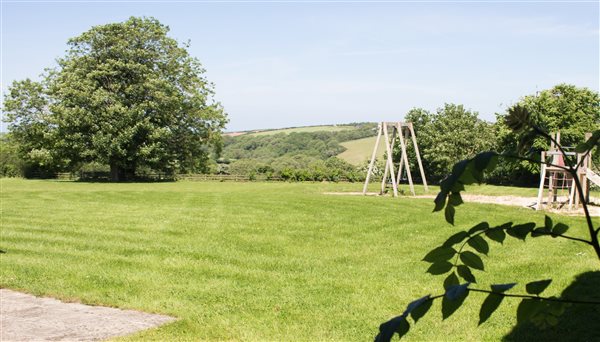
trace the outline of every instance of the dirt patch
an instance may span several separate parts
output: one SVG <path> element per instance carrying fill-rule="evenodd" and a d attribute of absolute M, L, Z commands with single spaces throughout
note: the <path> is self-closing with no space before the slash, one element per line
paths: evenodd
<path fill-rule="evenodd" d="M 492 196 L 468 194 L 461 193 L 462 198 L 466 202 L 484 203 L 525 207 L 534 210 L 537 203 L 537 197 L 501 196 Z M 577 210 L 568 210 L 566 207 L 566 203 L 563 207 L 554 205 L 550 208 L 548 207 L 546 202 L 544 202 L 544 211 L 547 211 L 564 215 L 573 215 L 575 216 L 584 215 L 582 207 Z M 600 216 L 600 206 L 596 205 L 600 200 L 593 198 L 590 199 L 593 204 L 587 206 L 591 216 Z M 360 196 L 364 194 L 361 192 L 325 192 L 324 195 L 337 195 Z M 412 197 L 413 198 L 423 198 L 434 199 L 436 195 L 421 195 Z M 370 192 L 365 195 L 372 196 L 376 196 L 379 194 L 377 193 Z M 558 202 L 566 202 L 566 198 L 558 198 Z M 389 194 L 384 196 L 390 196 Z"/>
<path fill-rule="evenodd" d="M 176 319 L 168 316 L 97 306 L 92 306 L 75 303 L 66 303 L 50 298 L 42 298 L 6 289 L 0 289 L 0 341 L 96 341 L 130 334 L 174 321 Z"/>

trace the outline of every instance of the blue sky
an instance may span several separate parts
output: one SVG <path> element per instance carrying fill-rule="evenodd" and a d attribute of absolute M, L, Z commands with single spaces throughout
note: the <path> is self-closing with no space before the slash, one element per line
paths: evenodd
<path fill-rule="evenodd" d="M 448 102 L 459 103 L 480 113 L 480 117 L 493 122 L 495 112 L 500 112 L 523 96 L 564 82 L 599 90 L 600 56 L 598 2 L 306 2 L 64 2 L 44 2 L 2 1 L 2 91 L 14 80 L 39 77 L 44 68 L 53 66 L 56 58 L 64 54 L 67 40 L 96 25 L 126 20 L 130 16 L 153 16 L 171 28 L 171 36 L 181 41 L 191 40 L 190 53 L 201 61 L 207 70 L 206 77 L 216 85 L 216 97 L 229 113 L 228 131 L 362 121 L 400 120 L 410 108 L 421 107 L 432 111 Z"/>

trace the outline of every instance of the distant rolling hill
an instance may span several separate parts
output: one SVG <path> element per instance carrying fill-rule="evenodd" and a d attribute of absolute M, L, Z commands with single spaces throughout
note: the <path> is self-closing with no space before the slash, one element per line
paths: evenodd
<path fill-rule="evenodd" d="M 301 132 L 318 132 L 325 131 L 330 132 L 346 130 L 355 128 L 354 126 L 346 125 L 323 125 L 321 126 L 311 126 L 288 128 L 278 129 L 272 130 L 268 130 L 256 132 L 248 133 L 254 135 L 270 135 L 275 134 L 284 133 L 288 134 L 294 132 L 300 133 Z"/>
<path fill-rule="evenodd" d="M 237 140 L 235 137 L 246 137 L 246 140 L 252 137 L 261 138 L 278 134 L 324 132 L 348 132 L 352 130 L 362 129 L 365 124 L 373 125 L 372 132 L 372 136 L 364 138 L 365 134 L 357 134 L 358 139 L 344 141 L 345 139 L 341 137 L 339 145 L 343 146 L 347 150 L 336 156 L 352 164 L 358 166 L 362 164 L 371 157 L 372 152 L 376 138 L 375 123 L 362 123 L 360 124 L 349 124 L 321 125 L 297 127 L 293 127 L 277 129 L 264 129 L 224 133 L 224 135 L 235 139 L 226 144 L 226 152 L 228 149 L 257 149 L 257 146 L 233 146 Z M 382 138 L 378 148 L 378 156 L 380 159 L 384 152 L 385 146 Z M 243 158 L 249 152 L 231 153 L 233 159 Z M 260 156 L 253 158 L 262 158 L 264 154 L 254 153 Z M 271 156 L 271 153 L 266 154 Z"/>
<path fill-rule="evenodd" d="M 337 156 L 351 164 L 356 165 L 362 165 L 365 161 L 370 159 L 376 140 L 376 136 L 364 138 L 345 142 L 339 144 L 346 148 L 346 150 Z M 377 155 L 379 159 L 383 155 L 385 148 L 384 139 L 380 139 Z"/>
<path fill-rule="evenodd" d="M 341 131 L 356 128 L 352 125 L 318 125 L 316 126 L 311 126 L 295 127 L 276 129 L 263 129 L 247 131 L 231 132 L 224 133 L 225 136 L 231 136 L 250 135 L 257 136 L 266 135 L 270 135 L 282 133 L 288 134 L 294 132 L 320 132 L 324 131 L 329 132 Z"/>

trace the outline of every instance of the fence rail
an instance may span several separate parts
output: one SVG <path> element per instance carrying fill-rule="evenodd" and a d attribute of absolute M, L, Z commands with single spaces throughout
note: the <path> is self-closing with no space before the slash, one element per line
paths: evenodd
<path fill-rule="evenodd" d="M 297 181 L 292 179 L 287 179 L 280 177 L 260 175 L 251 176 L 243 175 L 213 174 L 184 174 L 168 175 L 163 173 L 141 174 L 138 180 L 161 181 L 177 180 L 200 181 L 231 181 L 238 182 L 261 181 L 272 181 L 276 182 L 289 181 Z M 56 173 L 56 179 L 67 180 L 109 181 L 111 180 L 109 172 L 97 172 L 79 171 L 81 172 L 69 173 Z M 344 177 L 340 177 L 334 181 L 337 182 L 350 182 L 352 181 Z M 372 179 L 372 182 L 377 182 L 377 179 Z M 36 177 L 33 174 L 33 178 L 43 178 L 41 177 Z M 360 180 L 356 182 L 361 182 Z"/>

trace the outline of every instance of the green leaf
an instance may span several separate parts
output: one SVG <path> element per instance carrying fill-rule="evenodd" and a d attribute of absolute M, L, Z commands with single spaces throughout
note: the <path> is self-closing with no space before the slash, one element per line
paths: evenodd
<path fill-rule="evenodd" d="M 485 171 L 490 172 L 494 170 L 495 169 L 499 158 L 501 156 L 494 152 L 494 154 L 490 159 L 486 168 Z"/>
<path fill-rule="evenodd" d="M 454 225 L 454 221 L 455 211 L 454 207 L 452 205 L 448 204 L 446 207 L 445 212 L 445 218 L 447 222 L 453 225 Z"/>
<path fill-rule="evenodd" d="M 461 291 L 453 290 L 457 292 L 454 294 L 460 294 L 460 296 L 455 296 L 454 300 L 450 299 L 446 294 L 442 299 L 442 316 L 444 320 L 451 316 L 464 302 L 470 292 L 465 289 L 465 291 Z M 460 284 L 456 286 L 461 286 Z M 449 289 L 446 293 L 448 293 Z M 467 285 L 469 284 L 464 284 Z"/>
<path fill-rule="evenodd" d="M 531 232 L 531 236 L 533 237 L 537 237 L 547 235 L 548 235 L 552 232 L 548 231 L 545 227 L 543 228 L 536 228 Z"/>
<path fill-rule="evenodd" d="M 471 235 L 479 231 L 483 231 L 489 229 L 489 225 L 488 222 L 482 222 L 472 227 L 468 232 L 468 234 Z"/>
<path fill-rule="evenodd" d="M 444 281 L 443 285 L 446 290 L 451 287 L 459 284 L 459 280 L 457 276 L 454 272 L 453 272 L 448 275 L 448 276 Z"/>
<path fill-rule="evenodd" d="M 380 333 L 375 337 L 375 341 L 380 342 L 386 342 L 390 341 L 395 333 L 398 333 L 401 337 L 408 332 L 410 326 L 405 316 L 398 316 L 380 325 L 379 329 Z"/>
<path fill-rule="evenodd" d="M 462 160 L 454 165 L 452 171 L 452 176 L 454 176 L 457 178 L 453 181 L 459 180 L 458 179 L 464 172 L 468 165 L 470 161 L 469 159 L 465 159 L 467 160 Z"/>
<path fill-rule="evenodd" d="M 580 144 L 575 148 L 575 152 L 580 153 L 584 153 L 594 148 L 594 146 L 598 146 L 600 143 L 600 130 L 597 130 L 593 132 L 591 137 L 585 142 Z"/>
<path fill-rule="evenodd" d="M 476 279 L 472 273 L 469 267 L 468 267 L 464 265 L 460 265 L 458 266 L 457 267 L 457 272 L 459 276 L 460 276 L 467 281 L 472 283 L 476 283 Z"/>
<path fill-rule="evenodd" d="M 528 110 L 524 107 L 518 104 L 508 109 L 508 114 L 505 118 L 505 123 L 509 128 L 515 132 L 519 132 L 530 125 L 530 118 L 531 116 Z"/>
<path fill-rule="evenodd" d="M 538 299 L 523 299 L 519 305 L 517 309 L 517 324 L 522 324 L 526 322 L 536 315 L 539 312 L 543 305 L 542 301 Z"/>
<path fill-rule="evenodd" d="M 479 321 L 478 326 L 485 322 L 500 305 L 504 297 L 500 295 L 494 293 L 490 293 L 486 298 L 482 304 L 479 315 Z"/>
<path fill-rule="evenodd" d="M 487 255 L 489 251 L 489 245 L 481 236 L 477 235 L 472 237 L 467 241 L 468 244 L 478 252 Z"/>
<path fill-rule="evenodd" d="M 533 130 L 530 130 L 521 135 L 521 136 L 518 143 L 517 148 L 518 153 L 523 154 L 528 154 L 531 149 L 536 137 L 538 136 L 538 133 Z M 537 155 L 535 156 L 539 158 L 539 152 L 535 154 Z"/>
<path fill-rule="evenodd" d="M 402 319 L 404 320 L 401 320 L 396 330 L 396 332 L 399 336 L 399 338 L 400 338 L 406 334 L 409 330 L 410 329 L 410 325 L 406 319 Z"/>
<path fill-rule="evenodd" d="M 451 246 L 452 246 L 461 242 L 470 235 L 465 231 L 460 231 L 447 239 L 442 246 L 446 247 Z"/>
<path fill-rule="evenodd" d="M 466 265 L 472 268 L 480 270 L 484 270 L 484 265 L 482 260 L 479 256 L 472 252 L 468 251 L 465 251 L 460 254 L 460 260 Z"/>
<path fill-rule="evenodd" d="M 507 284 L 495 284 L 491 285 L 491 290 L 496 293 L 502 293 L 509 290 L 513 288 L 517 283 L 509 283 Z"/>
<path fill-rule="evenodd" d="M 423 259 L 423 261 L 425 261 L 433 263 L 440 261 L 445 261 L 450 259 L 454 256 L 455 256 L 457 252 L 454 248 L 441 246 L 434 249 L 427 254 Z"/>
<path fill-rule="evenodd" d="M 570 227 L 563 223 L 557 223 L 552 230 L 552 234 L 555 235 L 561 235 L 568 231 L 569 228 Z"/>
<path fill-rule="evenodd" d="M 486 170 L 492 170 L 495 166 L 497 159 L 498 154 L 495 152 L 482 152 L 484 153 L 480 153 L 474 157 L 474 166 L 476 170 L 482 172 Z"/>
<path fill-rule="evenodd" d="M 428 268 L 427 273 L 429 273 L 433 275 L 437 275 L 446 273 L 451 270 L 453 266 L 450 262 L 446 261 L 442 261 L 440 262 L 436 262 L 434 263 Z"/>
<path fill-rule="evenodd" d="M 468 185 L 475 183 L 479 183 L 482 176 L 482 174 L 474 169 L 473 162 L 472 160 L 468 160 L 468 162 L 465 168 L 462 173 L 459 177 L 457 183 L 461 184 Z"/>
<path fill-rule="evenodd" d="M 470 283 L 466 283 L 452 286 L 447 289 L 446 290 L 445 297 L 451 300 L 455 300 L 463 296 L 466 291 L 468 291 L 468 287 Z"/>
<path fill-rule="evenodd" d="M 441 210 L 445 207 L 448 194 L 449 193 L 445 192 L 441 191 L 443 192 L 439 192 L 434 201 L 435 205 L 433 212 L 436 212 Z"/>
<path fill-rule="evenodd" d="M 545 215 L 545 228 L 549 231 L 551 231 L 553 226 L 553 224 L 552 220 L 549 216 Z"/>
<path fill-rule="evenodd" d="M 527 223 L 513 226 L 506 231 L 508 234 L 519 239 L 524 240 L 527 236 L 535 227 L 535 223 L 531 222 Z"/>
<path fill-rule="evenodd" d="M 548 279 L 544 280 L 536 281 L 526 284 L 526 289 L 527 293 L 534 295 L 538 295 L 542 292 L 549 286 L 552 281 L 552 279 Z"/>
<path fill-rule="evenodd" d="M 464 203 L 461 197 L 460 192 L 452 192 L 448 198 L 448 205 L 455 206 L 456 206 L 460 205 Z"/>
<path fill-rule="evenodd" d="M 428 300 L 423 303 L 411 311 L 410 314 L 415 323 L 417 323 L 419 319 L 423 317 L 429 310 L 432 306 L 433 302 L 433 300 Z"/>
<path fill-rule="evenodd" d="M 487 237 L 494 241 L 501 243 L 505 240 L 506 235 L 504 231 L 500 228 L 494 228 L 487 230 L 485 233 Z"/>

